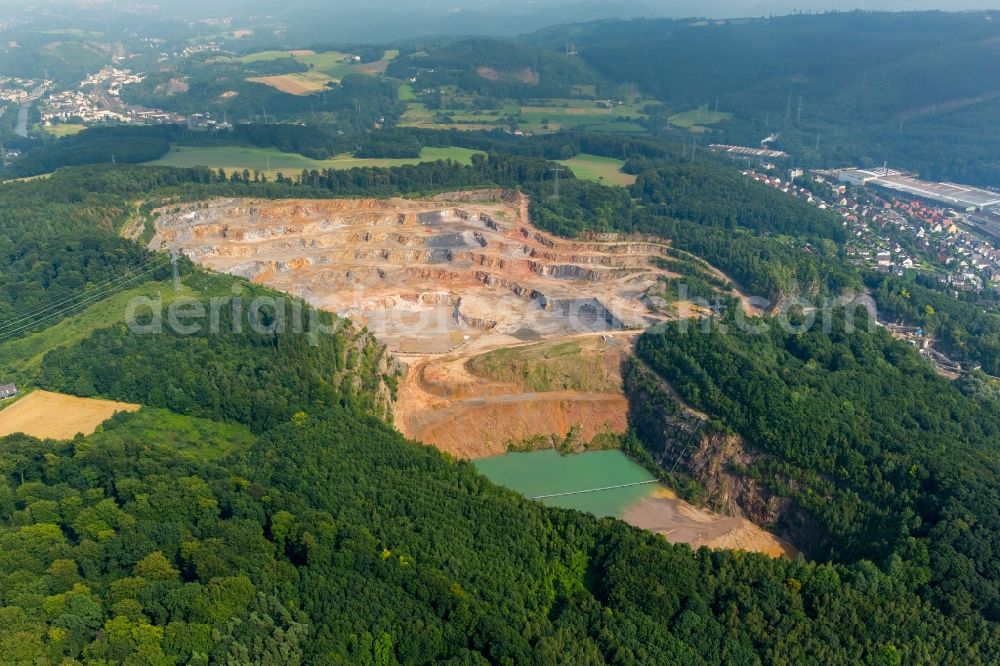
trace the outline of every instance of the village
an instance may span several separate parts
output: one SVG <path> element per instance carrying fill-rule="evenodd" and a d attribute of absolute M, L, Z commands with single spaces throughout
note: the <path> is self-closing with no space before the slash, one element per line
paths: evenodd
<path fill-rule="evenodd" d="M 836 172 L 816 171 L 808 175 L 801 169 L 793 169 L 788 180 L 755 170 L 743 171 L 748 177 L 802 199 L 820 208 L 834 211 L 842 218 L 851 235 L 846 247 L 850 263 L 880 272 L 904 276 L 909 270 L 931 275 L 955 291 L 981 292 L 990 288 L 1000 292 L 1000 248 L 983 236 L 966 230 L 968 214 L 943 205 L 933 205 L 919 198 L 898 195 L 890 191 L 836 181 Z"/>
<path fill-rule="evenodd" d="M 52 82 L 47 80 L 33 79 L 28 79 L 17 77 L 0 76 L 0 103 L 7 102 L 15 103 L 19 104 L 27 101 L 40 89 L 44 89 L 51 86 Z"/>
<path fill-rule="evenodd" d="M 171 123 L 187 123 L 193 121 L 187 117 L 166 111 L 126 104 L 120 97 L 123 86 L 142 82 L 143 76 L 126 69 L 120 69 L 113 66 L 105 66 L 96 73 L 87 77 L 74 89 L 52 93 L 40 103 L 41 126 L 48 127 L 65 123 L 91 124 L 105 122 L 113 122 L 129 124 Z"/>
<path fill-rule="evenodd" d="M 998 214 L 997 205 L 971 206 L 963 213 L 949 207 L 931 205 L 925 201 L 863 184 L 848 184 L 841 181 L 836 172 L 814 170 L 808 177 L 802 169 L 792 169 L 788 181 L 753 169 L 742 172 L 748 177 L 801 199 L 822 209 L 832 210 L 842 217 L 851 237 L 845 246 L 848 259 L 853 265 L 902 277 L 912 272 L 930 275 L 957 297 L 960 292 L 982 293 L 989 289 L 1000 293 L 1000 251 L 993 242 L 961 227 L 977 225 L 973 213 L 992 217 Z M 893 336 L 911 342 L 945 376 L 954 379 L 967 372 L 981 369 L 980 365 L 956 361 L 934 347 L 934 337 L 922 329 L 905 323 L 879 321 Z"/>

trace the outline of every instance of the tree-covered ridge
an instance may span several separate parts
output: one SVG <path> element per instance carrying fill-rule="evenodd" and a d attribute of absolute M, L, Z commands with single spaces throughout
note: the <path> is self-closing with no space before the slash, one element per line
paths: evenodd
<path fill-rule="evenodd" d="M 828 239 L 841 243 L 848 237 L 841 222 L 834 213 L 811 206 L 794 197 L 742 175 L 739 171 L 708 162 L 690 163 L 665 163 L 639 161 L 628 164 L 628 168 L 637 173 L 637 181 L 631 192 L 663 215 L 707 226 L 748 229 L 760 234 L 779 234 Z"/>
<path fill-rule="evenodd" d="M 84 663 L 457 663 L 563 664 L 568 663 L 892 663 L 896 660 L 942 663 L 989 663 L 995 659 L 996 637 L 977 620 L 961 629 L 893 578 L 867 564 L 845 567 L 776 560 L 757 555 L 690 550 L 620 523 L 541 506 L 490 484 L 465 463 L 456 464 L 432 450 L 405 442 L 386 426 L 337 407 L 301 414 L 258 436 L 237 428 L 153 410 L 116 418 L 91 437 L 60 443 L 15 436 L 4 439 L 0 464 L 0 541 L 6 555 L 0 563 L 0 640 L 5 656 L 18 663 L 76 658 Z"/>
<path fill-rule="evenodd" d="M 244 285 L 232 279 L 193 275 L 188 281 L 198 292 L 201 282 L 233 283 L 230 295 L 184 303 L 175 310 L 177 325 L 170 323 L 170 311 L 162 312 L 155 301 L 136 309 L 134 322 L 99 330 L 76 345 L 56 349 L 45 355 L 38 378 L 39 386 L 83 396 L 104 396 L 169 409 L 179 413 L 244 423 L 258 433 L 286 421 L 298 412 L 339 406 L 388 419 L 395 396 L 397 369 L 385 349 L 374 337 L 341 319 L 274 292 Z M 223 291 L 218 285 L 211 285 L 214 292 Z"/>
<path fill-rule="evenodd" d="M 564 54 L 519 43 L 513 40 L 478 37 L 448 41 L 428 47 L 426 51 L 405 55 L 390 63 L 386 73 L 403 81 L 416 77 L 422 87 L 458 86 L 462 90 L 500 98 L 563 98 L 573 96 L 575 85 L 600 85 L 604 83 L 603 78 L 581 60 Z"/>
<path fill-rule="evenodd" d="M 723 271 L 752 294 L 776 301 L 791 295 L 832 295 L 861 290 L 861 276 L 844 262 L 835 239 L 840 239 L 844 232 L 834 217 L 804 202 L 747 179 L 724 163 L 680 161 L 675 155 L 671 160 L 636 160 L 625 165 L 639 174 L 637 182 L 627 191 L 578 180 L 562 184 L 558 200 L 553 197 L 552 183 L 546 181 L 524 186 L 534 195 L 531 212 L 536 225 L 558 234 L 572 236 L 588 232 L 609 232 L 652 234 L 669 240 L 675 248 L 697 255 Z"/>
<path fill-rule="evenodd" d="M 961 359 L 981 364 L 984 371 L 992 375 L 1000 375 L 1000 317 L 994 309 L 985 309 L 982 305 L 957 298 L 929 280 L 913 282 L 889 276 L 879 276 L 871 281 L 874 296 L 885 316 L 922 327 L 949 353 Z"/>
<path fill-rule="evenodd" d="M 928 178 L 996 186 L 1000 177 L 996 124 L 998 98 L 991 77 L 1000 65 L 997 25 L 986 12 L 853 12 L 793 15 L 768 19 L 699 22 L 664 20 L 607 21 L 552 28 L 526 38 L 527 42 L 560 51 L 568 41 L 579 46 L 580 58 L 610 81 L 638 83 L 643 92 L 657 97 L 676 110 L 696 109 L 704 105 L 734 115 L 729 121 L 712 127 L 717 142 L 753 145 L 774 132 L 781 147 L 801 161 L 828 166 L 876 166 L 888 159 L 894 166 L 916 170 Z"/>
<path fill-rule="evenodd" d="M 860 315 L 852 333 L 841 311 L 828 334 L 819 322 L 804 332 L 790 332 L 777 321 L 764 321 L 764 331 L 743 332 L 733 319 L 709 327 L 670 325 L 640 338 L 638 356 L 675 387 L 683 398 L 738 432 L 759 456 L 745 472 L 775 495 L 792 499 L 794 510 L 788 513 L 786 528 L 808 536 L 811 556 L 840 561 L 871 559 L 954 617 L 982 615 L 995 622 L 1000 616 L 1000 584 L 996 563 L 1000 534 L 997 509 L 1000 504 L 1000 418 L 995 399 L 969 399 L 956 385 L 943 378 L 905 342 L 892 339 L 883 329 L 869 330 Z"/>

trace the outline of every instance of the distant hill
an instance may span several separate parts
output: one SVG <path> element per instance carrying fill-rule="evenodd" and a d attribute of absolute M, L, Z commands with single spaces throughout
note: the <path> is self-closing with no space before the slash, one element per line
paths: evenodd
<path fill-rule="evenodd" d="M 437 46 L 405 55 L 388 65 L 387 74 L 404 79 L 416 78 L 420 87 L 458 85 L 462 90 L 500 97 L 570 97 L 574 85 L 598 85 L 604 78 L 582 60 L 568 56 L 564 53 L 506 39 L 477 37 L 439 42 Z"/>
<path fill-rule="evenodd" d="M 988 185 L 1000 185 L 1000 135 L 996 132 L 1000 97 L 1000 26 L 985 13 L 884 13 L 854 12 L 736 21 L 617 20 L 550 28 L 524 38 L 526 42 L 556 50 L 575 43 L 581 58 L 611 81 L 632 82 L 681 111 L 707 104 L 735 114 L 733 122 L 721 129 L 727 141 L 753 143 L 776 131 L 784 149 L 820 164 L 880 164 L 887 159 L 897 166 L 918 170 L 927 177 L 963 180 Z"/>

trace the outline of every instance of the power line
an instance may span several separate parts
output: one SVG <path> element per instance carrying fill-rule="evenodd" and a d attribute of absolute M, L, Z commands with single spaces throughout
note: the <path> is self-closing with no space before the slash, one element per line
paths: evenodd
<path fill-rule="evenodd" d="M 159 261 L 162 257 L 154 256 L 141 262 L 134 268 L 130 266 L 117 275 L 91 287 L 91 291 L 95 289 L 102 289 L 118 281 L 126 278 L 133 274 L 134 270 L 141 270 L 155 262 Z M 24 313 L 18 319 L 6 322 L 2 325 L 0 325 L 0 329 L 28 318 L 36 316 L 54 308 L 91 293 L 89 291 L 69 296 L 49 305 L 30 312 Z"/>
<path fill-rule="evenodd" d="M 101 299 L 107 295 L 152 273 L 166 265 L 161 266 L 156 266 L 149 270 L 139 274 L 122 283 L 104 291 L 92 295 L 88 298 L 72 304 L 67 307 L 41 318 L 0 334 L 0 343 L 13 337 L 17 334 L 70 311 L 81 305 Z"/>
<path fill-rule="evenodd" d="M 565 169 L 561 167 L 557 167 L 550 169 L 555 175 L 554 180 L 554 187 L 553 198 L 558 199 L 560 195 L 560 175 Z"/>
<path fill-rule="evenodd" d="M 118 286 L 103 293 L 95 294 L 89 298 L 46 316 L 0 335 L 0 343 L 13 337 L 20 332 L 32 328 L 37 325 L 66 313 L 81 305 L 103 298 L 107 294 L 115 291 L 161 268 L 158 266 L 134 277 Z"/>
<path fill-rule="evenodd" d="M 96 285 L 89 291 L 82 292 L 62 299 L 46 306 L 30 312 L 22 314 L 19 318 L 5 322 L 0 327 L 0 333 L 6 328 L 12 325 L 37 316 L 56 308 L 61 307 L 80 297 L 89 295 L 95 290 L 102 290 L 112 284 L 128 277 L 133 273 L 133 269 L 127 269 L 125 272 Z M 155 256 L 141 263 L 135 270 L 141 270 L 155 262 L 160 261 L 163 257 Z"/>
<path fill-rule="evenodd" d="M 531 497 L 532 500 L 537 500 L 558 497 L 581 494 L 610 490 L 655 483 L 659 483 L 657 479 L 651 479 L 646 481 L 634 482 L 597 488 L 549 494 Z"/>

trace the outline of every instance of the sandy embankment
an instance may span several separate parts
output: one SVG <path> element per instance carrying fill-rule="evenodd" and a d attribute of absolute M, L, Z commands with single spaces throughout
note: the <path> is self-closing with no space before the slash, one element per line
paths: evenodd
<path fill-rule="evenodd" d="M 686 543 L 695 548 L 702 546 L 733 549 L 764 553 L 773 557 L 786 556 L 793 559 L 798 552 L 794 547 L 754 524 L 745 518 L 720 515 L 695 507 L 680 499 L 667 488 L 659 487 L 655 493 L 629 508 L 621 517 L 629 524 L 661 534 L 671 542 Z"/>

